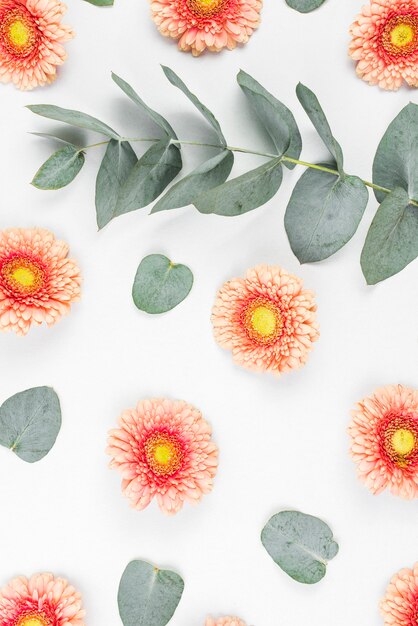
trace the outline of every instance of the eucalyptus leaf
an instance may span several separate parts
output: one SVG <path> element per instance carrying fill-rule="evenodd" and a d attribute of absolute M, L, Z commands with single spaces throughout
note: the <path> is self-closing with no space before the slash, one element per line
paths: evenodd
<path fill-rule="evenodd" d="M 71 142 L 68 141 L 62 138 L 52 134 L 39 132 L 32 132 L 29 134 L 36 136 L 48 139 L 52 139 L 61 143 L 72 146 L 77 149 L 77 146 Z"/>
<path fill-rule="evenodd" d="M 172 617 L 180 601 L 184 588 L 184 580 L 176 573 L 169 570 L 163 570 L 144 561 L 136 560 L 128 564 L 121 579 L 118 594 L 118 603 L 120 616 L 124 626 L 166 626 Z"/>
<path fill-rule="evenodd" d="M 147 105 L 140 97 L 131 86 L 131 85 L 114 73 L 112 73 L 112 79 L 127 96 L 148 115 L 149 118 L 163 130 L 165 134 L 173 139 L 177 139 L 177 136 L 170 124 L 166 119 Z"/>
<path fill-rule="evenodd" d="M 307 13 L 312 11 L 320 7 L 326 0 L 286 0 L 286 3 L 292 8 L 302 13 Z"/>
<path fill-rule="evenodd" d="M 151 213 L 178 208 L 192 204 L 195 199 L 205 191 L 213 188 L 221 184 L 226 181 L 232 169 L 234 161 L 234 156 L 232 152 L 228 150 L 224 151 L 213 157 L 193 170 L 192 172 L 170 188 L 166 194 L 160 199 L 152 209 Z"/>
<path fill-rule="evenodd" d="M 166 312 L 172 309 L 185 299 L 191 290 L 193 283 L 193 275 L 190 269 L 185 265 L 172 263 L 165 255 L 153 254 L 144 258 L 139 265 L 135 278 L 132 293 L 134 302 L 138 309 L 150 314 L 158 314 Z"/>
<path fill-rule="evenodd" d="M 96 6 L 103 7 L 109 6 L 113 6 L 114 2 L 113 0 L 85 0 L 88 2 Z"/>
<path fill-rule="evenodd" d="M 27 108 L 37 115 L 65 123 L 77 127 L 93 131 L 114 139 L 119 139 L 119 135 L 114 130 L 104 123 L 97 119 L 87 114 L 78 111 L 66 109 L 52 105 L 38 104 L 40 105 L 28 105 Z"/>
<path fill-rule="evenodd" d="M 151 146 L 135 165 L 125 182 L 120 191 L 115 212 L 116 216 L 145 207 L 156 199 L 181 170 L 182 164 L 180 152 L 177 146 L 170 143 L 169 139 L 163 140 Z"/>
<path fill-rule="evenodd" d="M 368 201 L 368 192 L 363 182 L 355 176 L 347 176 L 343 179 L 336 175 L 313 169 L 307 169 L 295 186 L 286 210 L 284 223 L 291 247 L 300 262 L 304 263 L 320 261 L 329 257 L 343 247 L 352 237 L 355 233 L 363 215 Z M 336 166 L 332 164 L 320 164 L 331 169 Z"/>
<path fill-rule="evenodd" d="M 408 192 L 410 198 L 418 201 L 418 105 L 409 102 L 391 123 L 385 133 L 378 147 L 373 164 L 373 182 L 377 185 L 390 189 L 401 188 Z M 383 202 L 386 193 L 376 190 L 375 195 L 379 202 Z"/>
<path fill-rule="evenodd" d="M 262 531 L 261 538 L 263 544 L 268 553 L 277 565 L 294 580 L 306 584 L 314 584 L 318 582 L 325 576 L 327 563 L 338 554 L 338 544 L 334 541 L 332 531 L 326 523 L 315 517 L 296 511 L 282 511 L 271 518 Z"/>
<path fill-rule="evenodd" d="M 55 152 L 41 167 L 35 175 L 32 184 L 39 189 L 46 190 L 56 190 L 64 187 L 73 181 L 82 168 L 85 162 L 85 157 L 82 151 L 77 147 L 70 145 L 66 145 L 65 147 Z"/>
<path fill-rule="evenodd" d="M 185 84 L 175 72 L 166 66 L 161 66 L 166 76 L 172 85 L 175 86 L 183 92 L 192 103 L 200 112 L 214 129 L 223 147 L 227 145 L 219 123 L 213 114 L 188 88 Z"/>
<path fill-rule="evenodd" d="M 333 135 L 327 119 L 315 94 L 303 84 L 299 83 L 296 89 L 296 93 L 299 100 L 304 109 L 315 128 L 337 164 L 338 170 L 341 176 L 344 176 L 343 163 L 343 155 L 341 147 Z"/>
<path fill-rule="evenodd" d="M 96 181 L 96 197 L 95 195 L 97 222 L 99 229 L 103 228 L 114 216 L 120 192 L 121 189 L 138 160 L 134 151 L 128 142 L 119 142 L 115 140 L 111 140 L 108 145 L 99 170 Z"/>
<path fill-rule="evenodd" d="M 266 130 L 270 136 L 277 151 L 279 156 L 284 154 L 294 159 L 299 159 L 302 147 L 302 141 L 299 130 L 294 117 L 290 110 L 267 91 L 264 87 L 248 74 L 241 70 L 237 77 L 237 81 Z M 283 162 L 289 169 L 293 169 L 296 164 Z"/>
<path fill-rule="evenodd" d="M 273 159 L 259 167 L 198 196 L 193 203 L 201 213 L 213 213 L 225 216 L 237 216 L 257 208 L 270 200 L 277 192 L 281 184 L 283 175 L 280 159 Z"/>
<path fill-rule="evenodd" d="M 57 395 L 53 389 L 48 387 L 36 387 L 17 393 L 4 402 L 0 409 L 0 444 L 10 449 L 26 462 L 32 463 L 41 460 L 53 447 L 61 427 L 61 414 L 60 403 Z"/>
<path fill-rule="evenodd" d="M 377 211 L 369 230 L 361 256 L 361 267 L 366 280 L 370 286 L 398 273 L 418 256 L 418 207 L 410 204 L 408 193 L 403 188 L 396 188 L 392 193 L 387 194 Z"/>

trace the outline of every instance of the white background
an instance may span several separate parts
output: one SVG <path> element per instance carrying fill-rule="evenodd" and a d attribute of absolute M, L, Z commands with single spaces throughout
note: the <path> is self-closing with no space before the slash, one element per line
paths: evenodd
<path fill-rule="evenodd" d="M 386 126 L 409 100 L 418 101 L 415 91 L 383 92 L 358 80 L 347 54 L 349 25 L 361 7 L 361 0 L 328 0 L 320 10 L 304 17 L 288 8 L 282 0 L 266 0 L 261 27 L 244 49 L 196 58 L 177 51 L 176 44 L 159 36 L 150 18 L 147 1 L 116 0 L 114 9 L 99 9 L 80 0 L 71 0 L 66 20 L 77 32 L 77 38 L 68 45 L 69 59 L 53 87 L 25 94 L 1 85 L 1 192 L 0 227 L 47 227 L 67 241 L 83 272 L 83 299 L 54 329 L 33 329 L 25 339 L 7 333 L 0 337 L 1 400 L 35 385 L 52 385 L 60 395 L 64 423 L 55 447 L 43 461 L 29 466 L 6 450 L 0 449 L 0 584 L 17 575 L 45 571 L 68 577 L 83 593 L 88 626 L 112 626 L 120 623 L 116 600 L 119 578 L 130 559 L 143 558 L 180 572 L 187 586 L 171 626 L 202 626 L 207 615 L 237 614 L 254 626 L 382 625 L 377 605 L 393 572 L 418 560 L 417 505 L 385 494 L 374 498 L 357 479 L 349 456 L 346 430 L 353 404 L 382 384 L 417 385 L 417 263 L 376 288 L 366 287 L 359 265 L 360 248 L 377 205 L 372 197 L 362 224 L 349 245 L 325 263 L 300 267 L 290 249 L 283 227 L 284 209 L 301 169 L 286 173 L 282 189 L 268 205 L 237 219 L 199 215 L 192 207 L 148 217 L 147 209 L 119 218 L 98 234 L 95 222 L 94 182 L 102 151 L 90 150 L 85 168 L 71 186 L 57 192 L 41 192 L 28 184 L 36 170 L 56 146 L 49 141 L 28 135 L 28 131 L 69 131 L 22 108 L 29 103 L 51 103 L 92 113 L 127 135 L 146 136 L 151 126 L 110 80 L 111 69 L 133 84 L 149 104 L 168 117 L 181 139 L 212 139 L 211 131 L 183 95 L 167 82 L 158 64 L 170 65 L 218 116 L 230 144 L 257 149 L 271 149 L 234 79 L 240 67 L 253 75 L 294 111 L 304 139 L 303 158 L 320 161 L 327 155 L 293 92 L 299 79 L 316 91 L 345 153 L 347 170 L 370 179 L 373 155 Z M 106 436 L 121 411 L 147 396 L 182 398 L 196 405 L 211 423 L 220 449 L 220 464 L 214 490 L 198 507 L 187 506 L 175 518 L 164 517 L 154 503 L 144 512 L 133 511 L 119 490 L 120 475 L 107 469 Z M 304 370 L 277 379 L 240 370 L 212 339 L 210 313 L 217 287 L 255 264 L 277 263 L 299 275 L 317 295 L 321 336 Z M 294 582 L 275 565 L 261 545 L 258 535 L 271 515 L 286 507 L 320 516 L 331 525 L 341 549 L 322 582 L 310 588 Z M 156 252 L 190 265 L 196 280 L 189 298 L 169 314 L 152 318 L 134 308 L 130 292 L 138 262 L 147 254 Z M 194 147 L 184 149 L 186 170 L 211 153 Z M 236 159 L 237 174 L 260 164 L 260 158 L 242 155 Z M 99 141 L 98 136 L 77 134 L 81 141 Z"/>

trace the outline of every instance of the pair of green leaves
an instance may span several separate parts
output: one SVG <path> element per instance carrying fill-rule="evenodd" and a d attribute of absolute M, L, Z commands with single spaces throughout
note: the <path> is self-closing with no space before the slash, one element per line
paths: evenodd
<path fill-rule="evenodd" d="M 337 555 L 339 547 L 333 538 L 333 533 L 327 524 L 318 518 L 296 511 L 282 511 L 271 518 L 263 529 L 261 539 L 265 548 L 276 564 L 292 578 L 300 583 L 309 584 L 314 584 L 318 582 L 325 576 L 327 563 Z"/>
<path fill-rule="evenodd" d="M 31 463 L 41 460 L 53 447 L 61 427 L 61 412 L 59 399 L 54 390 L 48 387 L 36 387 L 16 394 L 5 401 L 0 408 L 0 445 L 10 449 L 20 458 L 25 461 Z"/>
<path fill-rule="evenodd" d="M 292 8 L 301 13 L 307 13 L 313 11 L 321 6 L 326 0 L 286 0 L 286 3 Z"/>
<path fill-rule="evenodd" d="M 183 593 L 184 587 L 184 580 L 176 573 L 169 570 L 163 570 L 145 561 L 136 560 L 129 563 L 124 572 L 119 585 L 118 598 L 119 613 L 124 626 L 166 626 L 175 612 Z"/>

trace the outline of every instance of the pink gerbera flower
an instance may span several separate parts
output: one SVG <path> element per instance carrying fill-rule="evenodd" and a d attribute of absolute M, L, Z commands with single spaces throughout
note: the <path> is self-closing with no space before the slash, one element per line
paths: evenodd
<path fill-rule="evenodd" d="M 259 24 L 262 5 L 262 0 L 151 0 L 152 16 L 160 32 L 165 36 L 174 38 L 179 40 L 179 48 L 184 51 L 192 51 L 193 56 L 197 56 L 206 49 L 216 52 L 220 52 L 223 48 L 234 49 L 238 43 L 245 44 Z"/>
<path fill-rule="evenodd" d="M 119 429 L 110 431 L 107 452 L 112 456 L 111 467 L 119 470 L 122 475 L 122 491 L 130 499 L 133 506 L 138 509 L 145 509 L 155 496 L 161 509 L 166 514 L 178 513 L 185 501 L 198 502 L 204 494 L 211 492 L 217 468 L 218 449 L 211 439 L 211 428 L 197 409 L 183 401 L 172 401 L 165 399 L 151 399 L 139 402 L 136 408 L 124 411 L 119 419 Z"/>
<path fill-rule="evenodd" d="M 418 87 L 418 0 L 371 0 L 370 4 L 365 5 L 350 29 L 352 40 L 349 49 L 349 54 L 357 62 L 357 74 L 364 80 L 373 85 L 378 85 L 384 89 L 395 90 L 399 88 L 404 80 L 412 87 Z"/>
<path fill-rule="evenodd" d="M 412 570 L 407 568 L 403 569 L 392 578 L 380 606 L 381 613 L 384 619 L 384 626 L 416 626 L 417 622 L 418 608 L 418 563 L 416 563 Z"/>
<path fill-rule="evenodd" d="M 62 578 L 54 578 L 52 574 L 45 573 L 32 576 L 29 580 L 23 576 L 11 580 L 0 592 L 0 626 L 84 626 L 84 619 L 85 612 L 81 608 L 81 595 Z"/>
<path fill-rule="evenodd" d="M 375 495 L 387 488 L 395 495 L 410 499 L 418 497 L 418 391 L 400 385 L 383 387 L 375 391 L 373 395 L 359 402 L 353 413 L 353 418 L 349 428 L 351 439 L 351 455 L 357 464 L 359 477 Z"/>
<path fill-rule="evenodd" d="M 61 24 L 62 17 L 66 10 L 66 6 L 58 0 L 0 0 L 0 82 L 12 82 L 20 89 L 27 90 L 50 83 L 56 79 L 56 68 L 63 63 L 66 58 L 66 54 L 62 44 L 74 36 L 72 30 L 67 26 Z"/>
<path fill-rule="evenodd" d="M 53 234 L 46 230 L 38 229 L 11 229 L 0 232 L 0 330 L 5 331 L 11 330 L 20 335 L 26 334 L 32 324 L 40 324 L 45 321 L 50 327 L 63 315 L 69 312 L 72 303 L 79 300 L 81 279 L 79 269 L 73 261 L 67 258 L 68 246 L 62 241 L 56 240 Z"/>
<path fill-rule="evenodd" d="M 208 617 L 205 623 L 205 626 L 246 626 L 244 621 L 237 617 L 226 616 L 219 618 L 216 620 L 210 617 Z"/>
<path fill-rule="evenodd" d="M 235 361 L 242 366 L 259 371 L 270 371 L 277 374 L 297 368 L 305 364 L 313 343 L 319 336 L 315 313 L 316 307 L 312 292 L 303 289 L 303 281 L 277 266 L 261 265 L 247 271 L 245 278 L 239 278 L 228 281 L 218 292 L 212 314 L 212 320 L 215 338 L 221 347 L 231 350 Z"/>

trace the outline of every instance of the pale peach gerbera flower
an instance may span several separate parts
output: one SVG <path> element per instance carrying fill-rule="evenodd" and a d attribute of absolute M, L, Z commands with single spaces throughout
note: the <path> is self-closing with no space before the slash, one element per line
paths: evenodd
<path fill-rule="evenodd" d="M 206 623 L 205 621 L 205 626 L 246 626 L 245 622 L 238 617 L 234 617 L 226 616 L 227 617 L 222 617 L 215 620 L 211 617 L 207 618 Z"/>
<path fill-rule="evenodd" d="M 0 0 L 0 82 L 12 82 L 20 89 L 27 90 L 50 83 L 56 79 L 56 68 L 63 63 L 66 58 L 66 54 L 62 44 L 74 36 L 72 30 L 67 26 L 61 24 L 61 19 L 67 7 L 58 0 Z"/>
<path fill-rule="evenodd" d="M 81 608 L 81 595 L 62 578 L 54 578 L 52 574 L 45 573 L 32 576 L 29 580 L 24 577 L 19 577 L 12 580 L 0 591 L 0 626 L 84 626 L 84 612 Z"/>
<path fill-rule="evenodd" d="M 413 570 L 405 568 L 393 576 L 380 605 L 381 613 L 384 619 L 384 626 L 416 626 L 417 622 L 418 602 L 418 562 L 413 566 Z"/>
<path fill-rule="evenodd" d="M 165 36 L 179 40 L 179 48 L 184 51 L 192 51 L 193 56 L 197 56 L 206 49 L 216 52 L 220 51 L 224 48 L 233 49 L 239 44 L 246 43 L 259 24 L 262 5 L 262 0 L 151 0 L 152 16 L 160 32 Z"/>
<path fill-rule="evenodd" d="M 205 494 L 211 491 L 217 467 L 218 449 L 211 439 L 211 428 L 197 409 L 183 401 L 172 401 L 165 399 L 150 399 L 139 402 L 136 409 L 125 410 L 119 419 L 119 429 L 110 431 L 107 452 L 112 456 L 111 467 L 119 470 L 122 475 L 122 491 L 130 500 L 133 507 L 144 510 L 155 496 L 161 509 L 166 514 L 178 513 L 185 501 L 196 502 Z"/>
<path fill-rule="evenodd" d="M 410 499 L 418 497 L 418 391 L 398 385 L 377 389 L 373 395 L 359 402 L 353 413 L 353 418 L 349 428 L 351 439 L 351 454 L 358 467 L 358 476 L 375 495 L 387 488 L 395 495 Z"/>
<path fill-rule="evenodd" d="M 45 321 L 50 327 L 63 315 L 69 312 L 72 303 L 79 299 L 81 278 L 77 265 L 71 260 L 67 258 L 68 250 L 67 244 L 56 239 L 48 230 L 36 229 L 11 229 L 0 232 L 0 330 L 5 331 L 11 330 L 20 335 L 26 334 L 32 324 L 41 324 Z"/>
<path fill-rule="evenodd" d="M 364 80 L 373 85 L 378 85 L 384 89 L 395 90 L 401 86 L 403 81 L 414 87 L 418 87 L 418 0 L 371 0 L 370 4 L 365 5 L 350 29 L 352 40 L 349 50 L 350 56 L 357 61 L 357 74 Z"/>
<path fill-rule="evenodd" d="M 235 361 L 240 365 L 257 371 L 269 371 L 278 374 L 297 368 L 305 364 L 313 343 L 319 336 L 315 313 L 316 307 L 312 292 L 303 289 L 303 281 L 277 266 L 260 265 L 247 271 L 245 278 L 239 278 L 228 281 L 218 292 L 212 314 L 212 319 L 215 339 L 221 347 L 231 350 Z"/>

